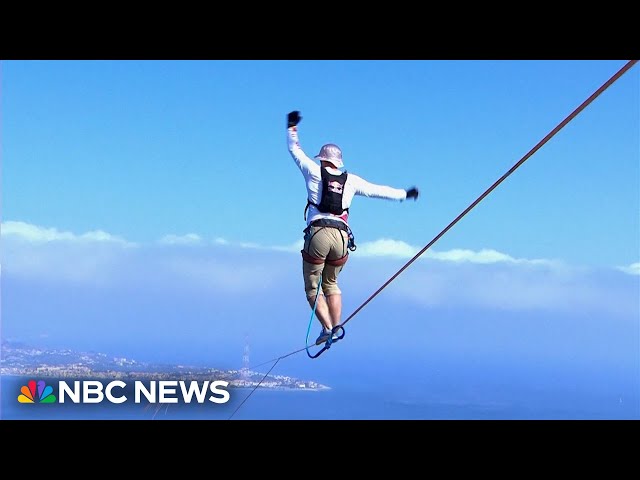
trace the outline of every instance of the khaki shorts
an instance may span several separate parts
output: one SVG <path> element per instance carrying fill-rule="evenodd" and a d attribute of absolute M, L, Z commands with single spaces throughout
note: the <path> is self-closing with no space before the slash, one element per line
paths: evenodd
<path fill-rule="evenodd" d="M 322 290 L 325 296 L 342 293 L 337 284 L 338 276 L 345 263 L 338 266 L 329 264 L 325 260 L 334 261 L 343 258 L 348 254 L 348 234 L 343 230 L 331 227 L 312 227 L 306 235 L 303 249 L 306 253 L 324 262 L 315 264 L 303 259 L 303 273 L 306 296 L 315 298 L 320 278 L 322 274 Z"/>

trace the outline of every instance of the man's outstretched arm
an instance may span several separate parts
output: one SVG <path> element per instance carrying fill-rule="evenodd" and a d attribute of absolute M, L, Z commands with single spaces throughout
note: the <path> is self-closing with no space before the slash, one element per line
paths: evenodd
<path fill-rule="evenodd" d="M 292 111 L 287 116 L 287 137 L 288 149 L 295 163 L 303 173 L 308 173 L 312 171 L 312 169 L 318 168 L 317 164 L 305 154 L 300 145 L 298 136 L 297 127 L 302 118 L 299 113 L 299 111 Z"/>
<path fill-rule="evenodd" d="M 354 180 L 355 194 L 358 195 L 367 197 L 403 201 L 410 198 L 417 200 L 419 193 L 418 189 L 415 186 L 408 189 L 400 189 L 383 185 L 374 184 L 354 175 L 355 179 Z"/>

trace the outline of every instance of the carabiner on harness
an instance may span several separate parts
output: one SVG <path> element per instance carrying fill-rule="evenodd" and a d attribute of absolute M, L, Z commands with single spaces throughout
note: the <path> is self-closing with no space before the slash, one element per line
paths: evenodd
<path fill-rule="evenodd" d="M 351 251 L 355 251 L 357 247 L 355 243 L 355 242 L 354 236 L 349 226 L 348 229 L 348 241 L 347 248 Z"/>

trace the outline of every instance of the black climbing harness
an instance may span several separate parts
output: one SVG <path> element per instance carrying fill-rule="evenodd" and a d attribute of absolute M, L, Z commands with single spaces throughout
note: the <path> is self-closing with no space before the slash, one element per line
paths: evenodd
<path fill-rule="evenodd" d="M 310 243 L 314 235 L 318 233 L 322 227 L 330 227 L 345 231 L 348 237 L 346 246 L 348 250 L 355 251 L 357 248 L 354 235 L 350 227 L 344 221 L 328 218 L 322 218 L 312 222 L 303 230 L 304 236 L 304 242 L 305 246 Z M 320 227 L 317 231 L 312 234 L 310 229 L 313 227 Z"/>

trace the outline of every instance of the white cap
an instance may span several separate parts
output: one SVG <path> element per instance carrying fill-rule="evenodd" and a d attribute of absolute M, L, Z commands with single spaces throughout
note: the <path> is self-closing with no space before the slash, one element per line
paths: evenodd
<path fill-rule="evenodd" d="M 343 168 L 342 151 L 337 145 L 333 144 L 326 144 L 321 147 L 320 152 L 316 155 L 315 159 L 322 161 L 330 162 L 336 168 Z"/>

